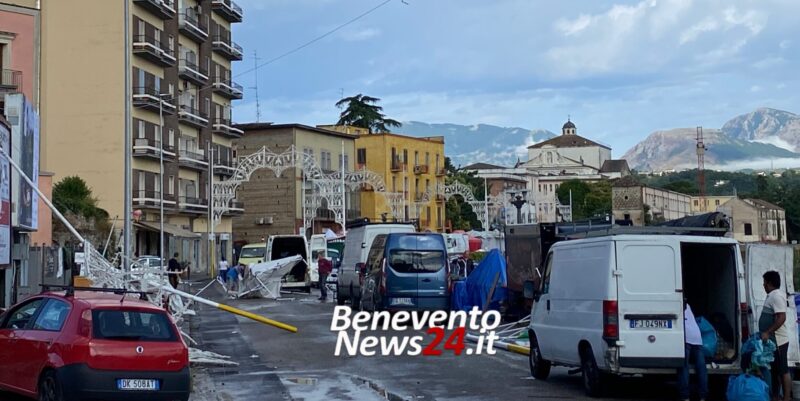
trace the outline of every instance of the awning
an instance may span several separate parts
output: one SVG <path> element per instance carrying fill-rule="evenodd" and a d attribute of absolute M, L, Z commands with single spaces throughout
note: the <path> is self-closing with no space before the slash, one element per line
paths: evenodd
<path fill-rule="evenodd" d="M 201 237 L 201 234 L 192 232 L 184 229 L 175 225 L 164 223 L 164 232 L 170 235 L 181 238 L 197 238 Z M 160 232 L 160 223 L 140 222 L 135 222 L 134 225 L 135 227 L 149 231 Z"/>

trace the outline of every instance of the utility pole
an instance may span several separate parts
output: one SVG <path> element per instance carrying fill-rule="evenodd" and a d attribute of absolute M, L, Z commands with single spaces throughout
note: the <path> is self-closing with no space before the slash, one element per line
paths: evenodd
<path fill-rule="evenodd" d="M 124 22 L 123 27 L 124 31 L 123 35 L 124 39 L 124 109 L 124 116 L 125 120 L 124 125 L 124 181 L 123 242 L 122 264 L 125 271 L 130 271 L 131 234 L 132 224 L 131 225 L 132 209 L 132 175 L 131 166 L 132 150 L 131 115 L 132 99 L 131 76 L 131 57 L 130 18 L 130 9 L 129 0 L 122 0 L 124 5 Z"/>
<path fill-rule="evenodd" d="M 343 235 L 346 235 L 347 208 L 346 195 L 345 176 L 346 172 L 345 165 L 345 147 L 343 139 L 341 142 L 341 156 L 340 160 L 341 166 L 341 177 L 342 199 L 342 229 Z"/>
<path fill-rule="evenodd" d="M 261 112 L 259 98 L 258 94 L 259 90 L 258 83 L 258 71 L 259 67 L 258 62 L 261 59 L 257 55 L 257 51 L 254 50 L 253 55 L 254 53 L 254 63 L 255 75 L 254 73 L 255 86 L 250 88 L 255 90 L 256 114 L 256 122 L 260 122 Z"/>
<path fill-rule="evenodd" d="M 697 165 L 698 171 L 697 176 L 700 201 L 701 205 L 705 208 L 705 193 L 706 187 L 704 169 L 704 156 L 706 149 L 703 136 L 703 128 L 699 126 L 697 127 L 696 142 Z"/>
<path fill-rule="evenodd" d="M 216 258 L 215 248 L 214 217 L 213 190 L 213 170 L 214 166 L 212 141 L 209 141 L 207 146 L 208 162 L 209 169 L 208 188 L 207 192 L 209 208 L 207 231 L 209 241 L 208 244 L 209 272 L 211 277 L 215 277 L 215 271 L 214 267 Z"/>
<path fill-rule="evenodd" d="M 484 211 L 485 225 L 483 228 L 484 231 L 487 232 L 489 231 L 489 201 L 488 192 L 488 181 L 486 177 L 484 177 L 484 193 L 485 209 Z"/>
<path fill-rule="evenodd" d="M 160 263 L 163 269 L 165 260 L 164 243 L 164 198 L 163 194 L 165 189 L 164 186 L 164 166 L 163 162 L 164 140 L 164 132 L 163 103 L 165 100 L 165 95 L 169 96 L 169 94 L 159 94 L 159 119 L 160 123 L 159 128 L 159 177 L 160 181 L 159 200 L 159 211 L 160 215 L 159 222 L 159 253 Z"/>

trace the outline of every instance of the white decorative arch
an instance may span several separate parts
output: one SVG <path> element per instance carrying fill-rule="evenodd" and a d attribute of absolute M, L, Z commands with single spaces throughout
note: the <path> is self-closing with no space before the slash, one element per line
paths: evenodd
<path fill-rule="evenodd" d="M 471 206 L 473 211 L 476 215 L 484 230 L 488 230 L 490 217 L 487 220 L 487 208 L 490 213 L 495 214 L 503 207 L 504 198 L 497 196 L 488 196 L 486 200 L 479 200 L 475 198 L 472 187 L 460 182 L 456 182 L 444 186 L 444 192 L 443 196 L 447 200 L 454 196 L 459 196 L 467 203 Z"/>

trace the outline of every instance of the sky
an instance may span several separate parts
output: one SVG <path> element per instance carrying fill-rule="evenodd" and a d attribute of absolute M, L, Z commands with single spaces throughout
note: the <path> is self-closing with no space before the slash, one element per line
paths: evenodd
<path fill-rule="evenodd" d="M 339 98 L 360 93 L 379 98 L 387 116 L 402 121 L 420 121 L 429 123 L 486 124 L 559 132 L 568 115 L 576 124 L 580 135 L 611 145 L 617 157 L 655 130 L 685 127 L 719 128 L 731 118 L 763 106 L 800 113 L 800 2 L 796 0 L 566 0 L 236 0 L 244 9 L 244 22 L 234 26 L 234 40 L 245 48 L 245 60 L 235 63 L 234 80 L 245 87 L 245 99 L 234 103 L 234 120 L 240 123 L 256 121 L 256 96 L 260 103 L 261 121 L 315 125 L 336 123 L 340 110 L 333 106 Z M 378 6 L 374 11 L 341 29 L 283 58 L 269 62 Z M 253 72 L 256 61 L 264 66 Z"/>

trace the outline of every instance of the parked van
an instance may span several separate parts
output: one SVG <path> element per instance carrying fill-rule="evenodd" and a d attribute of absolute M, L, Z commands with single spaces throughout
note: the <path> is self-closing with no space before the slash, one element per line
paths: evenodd
<path fill-rule="evenodd" d="M 449 274 L 447 266 L 447 248 L 442 234 L 404 233 L 402 234 L 381 234 L 376 236 L 369 251 L 367 261 L 358 265 L 364 278 L 361 290 L 360 309 L 374 311 L 387 309 L 449 310 Z"/>
<path fill-rule="evenodd" d="M 267 244 L 267 261 L 275 260 L 298 255 L 302 257 L 303 261 L 297 264 L 283 279 L 281 285 L 281 289 L 301 289 L 310 293 L 311 287 L 311 281 L 308 262 L 309 258 L 308 251 L 308 245 L 305 236 L 301 235 L 273 235 L 269 237 Z"/>
<path fill-rule="evenodd" d="M 741 343 L 758 327 L 756 323 L 766 296 L 762 286 L 762 274 L 769 270 L 776 270 L 781 274 L 783 290 L 789 295 L 789 316 L 795 315 L 791 248 L 762 245 L 747 245 L 744 259 L 737 241 L 729 238 L 676 235 L 621 235 L 557 242 L 547 254 L 540 286 L 536 293 L 529 328 L 531 348 L 529 363 L 532 375 L 538 379 L 547 379 L 551 366 L 581 367 L 586 394 L 593 396 L 601 395 L 606 375 L 673 374 L 684 362 L 684 298 L 697 317 L 704 317 L 716 328 L 720 344 L 708 374 L 731 374 L 740 372 Z M 789 361 L 792 366 L 800 363 L 796 325 L 789 323 L 790 341 Z"/>
<path fill-rule="evenodd" d="M 355 309 L 361 304 L 359 299 L 361 293 L 359 275 L 356 265 L 360 263 L 365 263 L 370 248 L 375 237 L 380 234 L 399 233 L 415 233 L 415 227 L 410 224 L 386 224 L 382 223 L 372 224 L 365 220 L 361 225 L 348 228 L 342 260 L 337 279 L 337 304 L 342 305 L 349 299 Z"/>
<path fill-rule="evenodd" d="M 239 256 L 238 263 L 248 266 L 254 263 L 259 263 L 267 261 L 266 256 L 266 243 L 256 243 L 244 245 L 241 249 Z"/>

